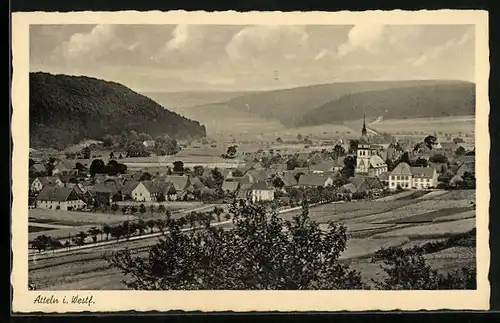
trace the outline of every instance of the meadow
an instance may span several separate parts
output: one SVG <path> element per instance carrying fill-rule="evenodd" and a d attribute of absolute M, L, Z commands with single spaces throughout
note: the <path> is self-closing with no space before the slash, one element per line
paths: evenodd
<path fill-rule="evenodd" d="M 321 228 L 326 228 L 326 221 L 345 224 L 349 238 L 346 251 L 341 254 L 340 260 L 351 265 L 353 269 L 360 271 L 366 283 L 370 283 L 371 278 L 380 278 L 384 275 L 380 262 L 372 262 L 371 257 L 379 248 L 398 247 L 408 248 L 435 241 L 441 241 L 450 236 L 470 231 L 475 228 L 475 210 L 469 209 L 475 197 L 474 190 L 441 192 L 440 194 L 398 194 L 396 199 L 383 201 L 371 200 L 321 205 L 310 209 L 310 216 L 319 223 Z M 45 259 L 29 264 L 31 278 L 42 288 L 58 290 L 83 289 L 125 289 L 121 281 L 126 278 L 115 269 L 111 268 L 102 258 L 102 254 L 127 247 L 138 250 L 140 254 L 146 255 L 144 248 L 157 240 L 151 239 L 126 242 L 122 244 L 98 248 L 79 253 L 64 255 L 51 259 Z M 425 256 L 431 266 L 441 272 L 445 273 L 465 265 L 475 266 L 476 256 L 474 247 L 451 247 Z M 279 215 L 289 220 L 297 212 L 289 212 Z M 67 229 L 51 230 L 62 235 Z M 36 233 L 30 233 L 30 237 L 36 235 Z"/>

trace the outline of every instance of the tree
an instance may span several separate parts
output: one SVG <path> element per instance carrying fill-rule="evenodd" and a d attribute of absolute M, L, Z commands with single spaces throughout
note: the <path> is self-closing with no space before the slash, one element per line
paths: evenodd
<path fill-rule="evenodd" d="M 235 177 L 240 177 L 244 176 L 243 172 L 239 169 L 234 169 L 232 172 L 232 176 Z"/>
<path fill-rule="evenodd" d="M 422 248 L 418 247 L 404 249 L 400 247 L 392 247 L 386 249 L 382 248 L 375 254 L 374 259 L 381 259 L 383 263 L 382 268 L 386 274 L 386 278 L 380 281 L 373 280 L 377 289 L 390 290 L 434 290 L 457 289 L 476 289 L 476 276 L 474 271 L 467 267 L 462 268 L 446 275 L 442 275 L 428 265 L 425 260 Z"/>
<path fill-rule="evenodd" d="M 281 178 L 277 176 L 273 178 L 272 185 L 276 188 L 282 189 L 285 185 L 285 184 Z"/>
<path fill-rule="evenodd" d="M 106 173 L 111 176 L 115 176 L 119 174 L 123 174 L 126 173 L 127 169 L 127 166 L 118 162 L 114 160 L 110 160 L 106 166 L 105 169 L 105 173 Z"/>
<path fill-rule="evenodd" d="M 464 147 L 460 146 L 455 150 L 455 155 L 458 156 L 460 156 L 465 155 L 466 151 Z"/>
<path fill-rule="evenodd" d="M 113 146 L 114 144 L 114 137 L 108 134 L 102 138 L 103 144 L 102 142 L 103 146 L 108 148 Z"/>
<path fill-rule="evenodd" d="M 95 244 L 97 241 L 97 237 L 101 232 L 101 230 L 96 227 L 93 227 L 88 230 L 88 235 L 91 236 L 92 239 Z"/>
<path fill-rule="evenodd" d="M 85 147 L 81 150 L 81 153 L 84 159 L 90 159 L 91 157 L 91 150 L 89 146 Z"/>
<path fill-rule="evenodd" d="M 279 136 L 276 140 L 277 143 L 282 144 L 283 142 L 282 138 L 280 137 Z"/>
<path fill-rule="evenodd" d="M 149 220 L 145 223 L 146 225 L 146 227 L 148 227 L 150 231 L 151 234 L 156 226 L 156 221 L 154 220 Z"/>
<path fill-rule="evenodd" d="M 184 170 L 184 165 L 182 161 L 175 161 L 173 164 L 173 172 L 179 174 L 183 174 Z"/>
<path fill-rule="evenodd" d="M 297 140 L 302 141 L 303 137 L 302 134 L 299 133 L 297 136 Z"/>
<path fill-rule="evenodd" d="M 139 181 L 150 181 L 152 178 L 151 174 L 147 172 L 145 172 L 140 176 Z"/>
<path fill-rule="evenodd" d="M 133 206 L 130 208 L 132 214 L 138 213 L 136 212 L 138 211 L 137 207 Z"/>
<path fill-rule="evenodd" d="M 349 154 L 353 154 L 357 151 L 359 143 L 359 140 L 353 139 L 349 141 L 349 151 L 348 149 Z"/>
<path fill-rule="evenodd" d="M 166 209 L 165 205 L 161 204 L 158 206 L 158 213 L 162 214 L 163 213 L 167 210 Z"/>
<path fill-rule="evenodd" d="M 85 244 L 85 241 L 88 236 L 88 234 L 82 231 L 81 231 L 74 237 L 73 238 L 74 243 L 78 246 L 81 246 Z"/>
<path fill-rule="evenodd" d="M 145 215 L 143 214 L 146 213 L 146 208 L 144 204 L 140 204 L 139 208 L 139 212 L 141 215 L 141 216 Z"/>
<path fill-rule="evenodd" d="M 112 152 L 110 152 L 109 157 L 111 160 L 115 158 L 114 153 Z"/>
<path fill-rule="evenodd" d="M 428 165 L 428 163 L 426 159 L 420 157 L 416 159 L 412 166 L 419 167 L 427 167 Z"/>
<path fill-rule="evenodd" d="M 204 172 L 204 170 L 203 166 L 194 166 L 193 171 L 194 176 L 199 177 L 203 176 Z"/>
<path fill-rule="evenodd" d="M 91 176 L 95 176 L 97 174 L 102 174 L 106 173 L 106 169 L 105 164 L 101 159 L 94 159 L 91 164 L 89 168 L 89 174 L 90 172 Z"/>
<path fill-rule="evenodd" d="M 440 154 L 434 154 L 429 158 L 429 162 L 438 163 L 448 163 L 448 159 L 446 155 Z"/>
<path fill-rule="evenodd" d="M 293 170 L 297 167 L 299 166 L 298 163 L 297 159 L 294 157 L 290 158 L 286 163 L 287 167 L 287 170 Z"/>
<path fill-rule="evenodd" d="M 344 159 L 344 166 L 341 171 L 341 174 L 344 179 L 349 179 L 349 178 L 354 176 L 355 175 L 356 163 L 356 156 L 346 156 Z"/>
<path fill-rule="evenodd" d="M 121 209 L 122 214 L 125 215 L 127 213 L 128 209 L 126 206 L 123 206 Z"/>
<path fill-rule="evenodd" d="M 228 158 L 234 158 L 236 156 L 237 152 L 237 146 L 232 145 L 227 148 L 227 150 L 226 154 Z"/>
<path fill-rule="evenodd" d="M 214 168 L 211 172 L 212 177 L 214 180 L 217 188 L 221 188 L 224 181 L 224 175 L 220 172 L 218 168 Z"/>
<path fill-rule="evenodd" d="M 332 156 L 333 159 L 337 159 L 345 155 L 345 149 L 340 144 L 336 144 L 333 149 Z"/>
<path fill-rule="evenodd" d="M 220 207 L 214 207 L 213 211 L 216 217 L 217 222 L 221 222 L 220 215 L 221 217 L 221 214 L 225 211 Z"/>
<path fill-rule="evenodd" d="M 139 221 L 137 223 L 136 228 L 139 234 L 139 235 L 143 235 L 145 231 L 146 227 L 146 224 L 143 219 L 139 219 Z"/>
<path fill-rule="evenodd" d="M 285 220 L 278 216 L 277 211 L 262 205 L 256 205 L 241 202 L 233 204 L 230 211 L 233 219 L 234 228 L 230 230 L 212 226 L 197 231 L 183 232 L 177 221 L 171 221 L 167 233 L 151 250 L 147 259 L 131 255 L 129 250 L 115 252 L 107 258 L 110 263 L 131 278 L 126 284 L 130 289 L 145 290 L 200 289 L 223 290 L 259 290 L 356 289 L 363 288 L 360 275 L 345 264 L 339 263 L 339 256 L 346 248 L 347 235 L 345 227 L 330 223 L 328 231 L 321 231 L 318 224 L 309 218 L 307 205 L 301 214 L 296 215 L 290 220 Z"/>
<path fill-rule="evenodd" d="M 154 221 L 156 226 L 158 229 L 160 233 L 164 233 L 164 230 L 167 224 L 165 220 L 161 219 L 158 219 Z"/>
<path fill-rule="evenodd" d="M 424 142 L 427 147 L 432 150 L 433 146 L 437 143 L 437 137 L 432 135 L 429 135 L 424 138 Z"/>
<path fill-rule="evenodd" d="M 156 212 L 156 209 L 154 205 L 152 203 L 149 208 L 149 209 L 151 216 L 155 213 L 153 212 Z"/>
<path fill-rule="evenodd" d="M 109 240 L 109 237 L 112 231 L 112 229 L 109 225 L 105 224 L 103 227 L 103 232 L 106 236 L 106 240 Z"/>
<path fill-rule="evenodd" d="M 465 142 L 463 138 L 457 137 L 458 138 L 453 138 L 453 139 L 452 141 L 456 144 L 463 143 Z"/>

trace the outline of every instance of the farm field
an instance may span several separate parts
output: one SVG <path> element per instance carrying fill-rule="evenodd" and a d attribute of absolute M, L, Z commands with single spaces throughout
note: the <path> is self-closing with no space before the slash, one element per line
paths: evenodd
<path fill-rule="evenodd" d="M 430 194 L 425 198 L 413 195 L 414 199 L 402 198 L 386 201 L 362 201 L 321 205 L 310 209 L 311 217 L 324 228 L 329 220 L 346 225 L 349 238 L 346 251 L 341 255 L 341 261 L 350 263 L 353 269 L 359 270 L 367 283 L 371 278 L 380 279 L 384 275 L 379 262 L 372 263 L 370 257 L 381 248 L 401 246 L 405 248 L 421 245 L 433 241 L 440 241 L 454 234 L 467 232 L 475 228 L 475 210 L 463 210 L 470 207 L 475 195 L 474 191 L 452 191 L 439 194 Z M 48 259 L 41 259 L 34 263 L 29 263 L 30 277 L 41 288 L 58 290 L 81 289 L 125 289 L 121 281 L 126 278 L 115 269 L 111 268 L 101 257 L 106 253 L 126 247 L 134 249 L 147 247 L 155 243 L 155 239 L 152 238 L 108 246 L 67 254 Z M 443 273 L 467 265 L 475 266 L 475 249 L 468 247 L 452 247 L 426 256 L 430 265 Z M 414 219 L 403 224 L 382 222 L 403 218 L 407 220 Z M 297 211 L 280 214 L 288 220 Z M 417 216 L 421 217 L 419 221 L 415 220 Z M 139 254 L 146 255 L 143 250 Z"/>
<path fill-rule="evenodd" d="M 395 119 L 387 119 L 374 123 L 369 124 L 369 127 L 380 132 L 387 132 L 392 134 L 403 133 L 407 133 L 411 132 L 426 135 L 430 133 L 434 133 L 438 128 L 441 133 L 450 133 L 454 134 L 463 133 L 473 133 L 475 126 L 475 116 L 458 116 L 454 117 L 428 118 Z"/>

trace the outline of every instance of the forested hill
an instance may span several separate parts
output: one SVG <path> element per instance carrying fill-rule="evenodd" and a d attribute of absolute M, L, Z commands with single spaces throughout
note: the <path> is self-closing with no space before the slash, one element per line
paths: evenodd
<path fill-rule="evenodd" d="M 399 119 L 425 117 L 441 117 L 471 115 L 475 115 L 475 84 L 466 82 L 456 82 L 452 84 L 440 84 L 426 85 L 370 91 L 348 94 L 305 113 L 296 126 L 310 126 L 334 123 L 341 123 L 345 121 L 360 119 L 365 115 L 369 117 L 375 117 L 382 116 L 389 119 Z"/>
<path fill-rule="evenodd" d="M 135 92 L 120 84 L 83 76 L 54 75 L 40 72 L 30 73 L 30 147 L 47 147 L 62 148 L 85 139 L 98 139 L 107 134 L 115 135 L 132 130 L 142 133 L 147 133 L 154 137 L 165 134 L 175 138 L 200 138 L 206 135 L 205 127 L 198 122 L 183 117 L 166 109 L 151 99 Z"/>

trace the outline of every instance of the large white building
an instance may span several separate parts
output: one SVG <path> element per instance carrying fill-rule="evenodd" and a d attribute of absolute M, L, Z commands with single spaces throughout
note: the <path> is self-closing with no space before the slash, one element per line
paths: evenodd
<path fill-rule="evenodd" d="M 252 202 L 266 201 L 270 201 L 274 200 L 274 189 L 269 186 L 265 181 L 261 181 L 261 182 L 254 183 L 251 188 L 251 198 Z"/>
<path fill-rule="evenodd" d="M 388 171 L 387 166 L 385 162 L 381 157 L 376 154 L 376 150 L 372 148 L 368 138 L 365 120 L 363 120 L 362 132 L 357 149 L 356 163 L 356 167 L 355 174 L 358 175 L 377 176 Z"/>
<path fill-rule="evenodd" d="M 438 175 L 434 167 L 410 167 L 407 163 L 401 162 L 392 171 L 389 176 L 389 188 L 394 190 L 400 187 L 404 189 L 420 189 L 437 188 L 437 183 Z"/>

